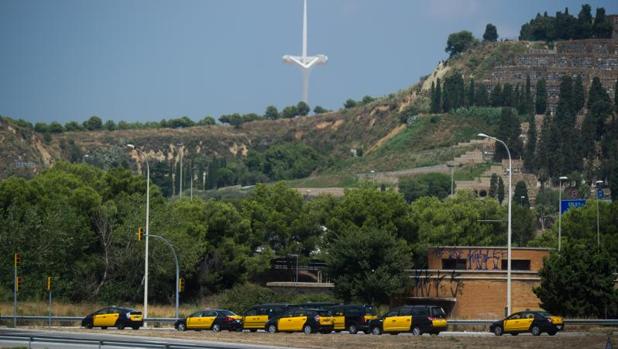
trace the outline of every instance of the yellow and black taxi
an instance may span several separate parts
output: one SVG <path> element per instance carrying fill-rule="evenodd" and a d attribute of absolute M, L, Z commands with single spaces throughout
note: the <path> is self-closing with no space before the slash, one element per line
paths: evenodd
<path fill-rule="evenodd" d="M 179 319 L 173 326 L 179 331 L 194 330 L 211 330 L 214 332 L 218 332 L 222 330 L 237 331 L 242 330 L 242 317 L 229 310 L 221 309 L 207 309 L 198 311 L 190 315 L 183 319 Z"/>
<path fill-rule="evenodd" d="M 519 333 L 530 332 L 533 336 L 538 336 L 545 332 L 552 336 L 564 329 L 564 321 L 562 317 L 558 316 L 554 316 L 545 311 L 521 311 L 513 314 L 502 320 L 494 322 L 490 326 L 490 332 L 493 332 L 496 336 L 500 336 L 505 333 L 513 335 L 518 335 Z"/>
<path fill-rule="evenodd" d="M 244 312 L 242 317 L 243 329 L 247 329 L 254 332 L 260 329 L 265 329 L 266 323 L 271 319 L 294 307 L 285 303 L 274 303 L 272 304 L 261 304 L 252 306 Z"/>
<path fill-rule="evenodd" d="M 355 334 L 361 331 L 370 334 L 370 329 L 369 325 L 370 321 L 377 319 L 377 313 L 375 307 L 368 305 L 337 305 L 329 308 L 333 317 L 334 330 L 338 332 L 346 330 L 351 334 Z"/>
<path fill-rule="evenodd" d="M 333 320 L 330 311 L 325 309 L 315 309 L 291 308 L 283 313 L 268 320 L 265 326 L 265 330 L 271 333 L 280 332 L 304 332 L 305 334 L 309 334 L 318 332 L 323 333 L 329 333 L 333 331 Z"/>
<path fill-rule="evenodd" d="M 86 316 L 82 321 L 82 326 L 90 329 L 94 327 L 100 327 L 103 329 L 110 327 L 115 327 L 120 330 L 122 330 L 127 327 L 137 330 L 143 325 L 143 318 L 142 313 L 134 309 L 114 306 L 112 307 L 103 308 Z"/>
<path fill-rule="evenodd" d="M 436 335 L 447 328 L 446 314 L 441 307 L 429 305 L 408 305 L 393 309 L 377 319 L 370 321 L 369 325 L 371 333 L 375 335 L 379 335 L 383 333 L 396 334 L 403 332 L 410 332 L 414 335 L 420 335 L 427 333 Z"/>

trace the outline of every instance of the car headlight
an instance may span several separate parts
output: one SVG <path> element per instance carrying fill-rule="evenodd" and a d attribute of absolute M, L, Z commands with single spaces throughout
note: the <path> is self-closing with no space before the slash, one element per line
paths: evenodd
<path fill-rule="evenodd" d="M 126 313 L 126 318 L 129 319 L 130 319 L 130 317 L 131 313 Z"/>

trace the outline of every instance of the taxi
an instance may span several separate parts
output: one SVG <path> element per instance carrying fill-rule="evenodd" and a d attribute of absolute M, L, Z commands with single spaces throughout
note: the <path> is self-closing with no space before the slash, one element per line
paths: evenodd
<path fill-rule="evenodd" d="M 515 313 L 504 319 L 493 323 L 490 326 L 490 332 L 493 332 L 496 336 L 500 336 L 505 333 L 510 334 L 514 336 L 520 333 L 529 332 L 534 336 L 538 336 L 545 332 L 552 336 L 558 332 L 564 330 L 564 319 L 559 316 L 554 316 L 545 311 L 523 311 Z"/>
<path fill-rule="evenodd" d="M 245 311 L 242 318 L 243 328 L 255 332 L 259 329 L 265 329 L 266 323 L 271 319 L 294 307 L 284 303 L 274 303 L 272 304 L 261 304 L 253 306 Z"/>
<path fill-rule="evenodd" d="M 81 326 L 90 329 L 94 327 L 99 327 L 106 330 L 109 327 L 115 327 L 120 330 L 122 330 L 126 327 L 130 327 L 135 330 L 138 330 L 143 324 L 143 318 L 142 313 L 133 309 L 113 306 L 111 307 L 103 308 L 87 315 L 82 321 Z"/>
<path fill-rule="evenodd" d="M 304 332 L 305 334 L 309 334 L 318 332 L 323 333 L 329 333 L 333 331 L 333 320 L 329 310 L 321 309 L 292 308 L 268 321 L 265 326 L 265 330 L 270 333 L 283 332 Z"/>
<path fill-rule="evenodd" d="M 221 309 L 207 309 L 198 311 L 190 315 L 183 319 L 179 319 L 173 326 L 179 331 L 194 330 L 200 331 L 203 330 L 211 330 L 214 332 L 220 332 L 221 330 L 236 331 L 242 330 L 242 317 L 229 310 Z"/>
<path fill-rule="evenodd" d="M 414 335 L 419 336 L 425 333 L 436 335 L 447 328 L 446 314 L 441 307 L 428 305 L 409 305 L 396 308 L 388 312 L 378 319 L 370 321 L 369 325 L 371 333 L 375 335 L 379 335 L 383 333 L 387 333 L 395 335 L 404 332 L 410 332 Z"/>
<path fill-rule="evenodd" d="M 333 316 L 334 330 L 337 332 L 346 330 L 351 334 L 355 334 L 361 331 L 369 335 L 370 331 L 369 324 L 371 320 L 377 319 L 376 309 L 372 306 L 368 305 L 337 305 L 329 308 Z"/>

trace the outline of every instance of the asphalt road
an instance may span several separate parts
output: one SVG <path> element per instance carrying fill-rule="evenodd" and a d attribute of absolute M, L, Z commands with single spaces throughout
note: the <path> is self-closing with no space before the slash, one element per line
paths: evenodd
<path fill-rule="evenodd" d="M 31 344 L 31 348 L 107 348 L 122 348 L 127 349 L 128 345 L 114 345 L 114 342 L 123 341 L 131 343 L 130 348 L 138 348 L 151 349 L 157 346 L 164 347 L 165 345 L 174 346 L 191 346 L 195 348 L 206 349 L 281 349 L 284 347 L 274 346 L 247 344 L 227 342 L 184 340 L 160 337 L 147 337 L 131 335 L 123 335 L 119 333 L 109 334 L 80 333 L 78 328 L 71 332 L 63 331 L 24 329 L 0 329 L 0 348 L 28 345 L 28 339 L 24 338 L 9 338 L 17 335 L 27 337 L 34 337 L 35 339 Z M 70 338 L 76 341 L 82 341 L 77 343 L 60 342 L 64 338 Z M 101 346 L 94 341 L 108 341 L 111 343 Z M 93 341 L 90 345 L 87 341 Z"/>

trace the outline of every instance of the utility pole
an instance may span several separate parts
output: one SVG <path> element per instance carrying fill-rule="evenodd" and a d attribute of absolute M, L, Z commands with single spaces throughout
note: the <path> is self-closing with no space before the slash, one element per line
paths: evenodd
<path fill-rule="evenodd" d="M 13 319 L 13 325 L 14 329 L 16 327 L 17 311 L 17 293 L 19 292 L 19 288 L 21 283 L 21 277 L 18 276 L 17 267 L 21 264 L 22 260 L 22 256 L 18 253 L 14 253 L 14 286 Z"/>
<path fill-rule="evenodd" d="M 561 249 L 561 227 L 562 207 L 562 181 L 564 180 L 568 180 L 568 177 L 564 176 L 560 176 L 559 179 L 559 210 L 558 231 L 558 250 L 560 253 Z"/>
<path fill-rule="evenodd" d="M 53 277 L 49 276 L 47 278 L 47 288 L 46 286 L 48 293 L 48 327 L 51 327 L 51 319 L 52 313 L 51 309 L 52 303 L 52 278 Z"/>

